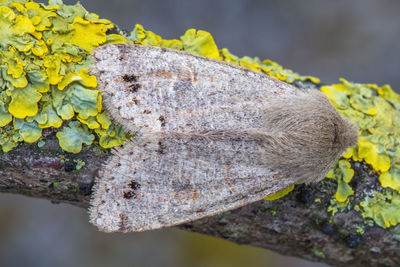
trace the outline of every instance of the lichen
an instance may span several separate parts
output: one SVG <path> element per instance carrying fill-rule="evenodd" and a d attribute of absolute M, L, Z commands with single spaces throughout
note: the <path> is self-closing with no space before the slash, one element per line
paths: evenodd
<path fill-rule="evenodd" d="M 75 169 L 78 170 L 82 169 L 86 164 L 84 161 L 78 159 L 76 162 L 76 166 Z"/>
<path fill-rule="evenodd" d="M 331 178 L 336 180 L 338 184 L 337 187 L 337 192 L 335 193 L 335 197 L 337 201 L 341 202 L 345 202 L 349 196 L 353 195 L 355 193 L 352 189 L 348 184 L 351 180 L 354 175 L 354 171 L 351 167 L 350 163 L 348 161 L 344 160 L 339 160 L 336 165 L 331 168 L 326 177 Z"/>
<path fill-rule="evenodd" d="M 341 79 L 342 83 L 321 87 L 321 91 L 327 95 L 333 105 L 341 114 L 359 127 L 360 136 L 357 148 L 351 148 L 330 171 L 327 176 L 336 180 L 338 184 L 338 188 L 335 197 L 337 201 L 355 206 L 364 218 L 372 218 L 377 225 L 385 228 L 400 223 L 399 217 L 394 214 L 400 214 L 399 198 L 400 200 L 400 173 L 399 169 L 400 157 L 398 150 L 400 143 L 400 97 L 387 85 L 380 87 L 374 84 L 362 84 L 354 83 Z M 345 175 L 350 177 L 351 172 L 355 172 L 351 169 L 350 160 L 357 162 L 361 161 L 370 165 L 372 169 L 378 173 L 381 187 L 371 191 L 360 203 L 350 203 L 347 199 L 354 193 L 349 183 L 351 179 L 345 179 Z"/>
<path fill-rule="evenodd" d="M 91 145 L 94 139 L 94 135 L 89 133 L 87 125 L 83 125 L 77 121 L 72 121 L 74 122 L 70 122 L 68 127 L 63 127 L 63 129 L 56 134 L 60 144 L 61 148 L 68 152 L 75 153 L 79 153 L 82 148 L 82 144 L 84 143 L 87 145 Z"/>
<path fill-rule="evenodd" d="M 378 225 L 384 228 L 397 225 L 400 221 L 400 195 L 394 192 L 387 191 L 384 193 L 375 192 L 372 197 L 367 197 L 359 204 L 365 210 L 361 213 L 364 218 L 372 218 L 376 223 Z"/>
<path fill-rule="evenodd" d="M 265 198 L 263 199 L 265 200 L 269 200 L 269 201 L 278 199 L 283 197 L 288 194 L 294 189 L 294 185 L 291 186 L 276 193 L 272 195 Z"/>
<path fill-rule="evenodd" d="M 108 130 L 111 125 L 104 126 L 106 112 L 102 109 L 100 92 L 96 89 L 97 83 L 95 76 L 88 74 L 87 67 L 91 65 L 90 56 L 90 50 L 104 43 L 128 39 L 119 34 L 113 34 L 113 38 L 107 38 L 107 31 L 115 26 L 110 21 L 100 18 L 95 14 L 87 12 L 79 3 L 75 5 L 64 5 L 61 1 L 47 5 L 25 0 L 17 1 L 1 1 L 0 6 L 0 77 L 0 127 L 3 127 L 0 136 L 0 144 L 4 152 L 8 152 L 21 141 L 32 143 L 37 141 L 41 137 L 43 128 L 60 128 L 58 136 L 60 143 L 60 147 L 69 152 L 76 153 L 80 151 L 82 143 L 91 144 L 87 139 L 82 139 L 82 132 L 73 129 L 84 129 L 86 124 L 91 130 L 102 142 L 107 147 L 122 144 L 127 137 L 126 133 L 121 130 L 113 136 L 114 131 L 94 131 L 98 129 Z M 73 128 L 66 126 L 65 120 L 72 120 Z M 64 138 L 66 132 L 70 134 L 70 141 Z M 72 138 L 71 133 L 80 133 L 76 138 Z M 97 117 L 101 113 L 102 117 Z M 100 118 L 101 122 L 96 122 Z"/>
<path fill-rule="evenodd" d="M 320 258 L 324 259 L 326 258 L 326 254 L 322 251 L 317 249 L 313 249 L 313 251 L 312 251 L 314 255 Z"/>
<path fill-rule="evenodd" d="M 349 208 L 349 207 L 348 203 L 344 202 L 339 202 L 336 198 L 332 198 L 330 201 L 330 204 L 327 210 L 329 213 L 330 211 L 333 217 L 337 212 L 342 212 Z"/>

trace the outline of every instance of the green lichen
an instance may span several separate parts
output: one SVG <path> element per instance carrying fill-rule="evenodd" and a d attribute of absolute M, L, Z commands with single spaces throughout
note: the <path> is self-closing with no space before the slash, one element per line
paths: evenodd
<path fill-rule="evenodd" d="M 38 147 L 41 148 L 46 144 L 44 141 L 39 141 L 37 144 Z"/>
<path fill-rule="evenodd" d="M 400 195 L 394 192 L 387 191 L 386 193 L 375 192 L 372 197 L 367 197 L 359 204 L 365 210 L 361 213 L 364 218 L 372 218 L 376 223 L 378 225 L 384 228 L 397 225 L 400 221 Z"/>
<path fill-rule="evenodd" d="M 68 152 L 75 153 L 79 153 L 82 148 L 82 144 L 91 145 L 94 139 L 94 135 L 90 133 L 87 126 L 82 124 L 77 121 L 72 121 L 74 122 L 69 123 L 69 126 L 64 128 L 56 134 L 59 140 L 59 144 L 61 148 Z"/>
<path fill-rule="evenodd" d="M 76 162 L 76 166 L 75 169 L 78 170 L 82 169 L 86 164 L 84 161 L 78 159 Z"/>
<path fill-rule="evenodd" d="M 365 228 L 362 226 L 358 226 L 356 229 L 356 233 L 358 233 L 360 235 L 364 235 L 365 231 Z"/>
<path fill-rule="evenodd" d="M 1 1 L 0 6 L 0 81 L 0 127 L 3 127 L 0 138 L 0 144 L 4 152 L 8 152 L 21 141 L 30 142 L 36 142 L 41 136 L 43 128 L 60 128 L 60 134 L 56 136 L 60 138 L 67 132 L 65 121 L 73 119 L 78 128 L 84 128 L 83 124 L 87 125 L 99 139 L 103 139 L 100 145 L 104 144 L 108 146 L 122 144 L 127 137 L 126 133 L 121 131 L 113 135 L 113 131 L 108 132 L 94 131 L 98 129 L 108 130 L 112 125 L 105 126 L 96 121 L 98 113 L 104 116 L 100 118 L 104 123 L 106 114 L 102 108 L 100 92 L 96 89 L 97 85 L 96 78 L 88 73 L 87 68 L 91 65 L 90 56 L 90 50 L 106 42 L 121 41 L 128 41 L 123 35 L 113 34 L 113 38 L 108 38 L 106 31 L 114 27 L 110 21 L 100 18 L 95 14 L 87 12 L 80 4 L 72 5 L 64 5 L 61 0 L 47 5 L 25 0 L 16 1 Z M 72 138 L 77 144 L 67 143 L 65 139 L 59 139 L 61 147 L 67 151 L 76 153 L 80 151 L 81 141 L 81 134 L 76 138 Z M 13 127 L 5 129 L 12 122 Z M 85 139 L 83 143 L 91 143 Z"/>
<path fill-rule="evenodd" d="M 295 186 L 293 185 L 276 193 L 272 195 L 265 198 L 264 199 L 264 200 L 268 200 L 270 201 L 278 199 L 283 197 L 288 194 L 293 190 Z"/>
<path fill-rule="evenodd" d="M 327 211 L 331 213 L 333 217 L 337 212 L 342 212 L 349 208 L 349 207 L 348 203 L 344 202 L 341 202 L 336 199 L 337 198 L 332 198 L 330 201 L 330 206 L 329 206 Z"/>
<path fill-rule="evenodd" d="M 302 76 L 297 73 L 292 71 L 293 70 L 286 69 L 281 66 L 277 63 L 270 60 L 266 60 L 262 61 L 258 58 L 252 58 L 247 56 L 240 58 L 230 53 L 228 49 L 224 48 L 220 51 L 224 61 L 239 65 L 240 66 L 251 69 L 255 71 L 261 72 L 280 80 L 284 81 L 288 83 L 292 83 L 297 80 L 303 81 L 308 80 L 316 84 L 320 83 L 320 80 L 318 78 L 311 76 Z"/>
<path fill-rule="evenodd" d="M 314 255 L 318 257 L 323 259 L 326 258 L 326 254 L 322 251 L 317 249 L 314 249 L 313 252 Z"/>
<path fill-rule="evenodd" d="M 347 200 L 354 192 L 349 183 L 354 172 L 351 168 L 349 160 L 362 161 L 370 165 L 372 169 L 378 173 L 380 182 L 382 187 L 371 192 L 372 197 L 367 196 L 359 203 L 352 203 L 364 218 L 372 218 L 376 224 L 384 228 L 400 223 L 399 217 L 395 215 L 400 213 L 400 208 L 398 200 L 400 196 L 400 153 L 398 153 L 400 142 L 400 97 L 387 85 L 380 87 L 373 84 L 357 84 L 341 79 L 342 83 L 321 87 L 321 91 L 326 94 L 334 106 L 340 113 L 359 127 L 360 136 L 357 148 L 351 148 L 330 171 L 327 176 L 336 180 L 338 184 L 338 188 L 335 197 L 337 201 L 351 204 Z"/>
<path fill-rule="evenodd" d="M 340 202 L 345 202 L 349 196 L 353 195 L 355 193 L 352 189 L 348 184 L 351 180 L 354 175 L 354 171 L 351 167 L 350 163 L 348 161 L 344 160 L 339 160 L 336 165 L 331 168 L 326 177 L 328 178 L 332 178 L 336 180 L 338 184 L 337 187 L 337 191 L 335 195 L 336 200 Z"/>

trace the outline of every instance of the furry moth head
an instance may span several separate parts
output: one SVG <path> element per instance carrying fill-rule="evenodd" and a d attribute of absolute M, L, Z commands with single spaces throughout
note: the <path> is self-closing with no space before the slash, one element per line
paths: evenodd
<path fill-rule="evenodd" d="M 324 178 L 329 168 L 348 147 L 357 144 L 357 129 L 340 115 L 321 92 L 314 90 L 299 90 L 292 86 L 267 76 L 220 61 L 165 48 L 137 45 L 118 44 L 99 47 L 93 54 L 96 62 L 91 71 L 97 76 L 104 98 L 104 103 L 114 120 L 136 135 L 134 139 L 115 151 L 103 167 L 96 182 L 90 212 L 91 222 L 106 232 L 120 231 L 124 232 L 149 230 L 179 224 L 239 207 L 261 199 L 286 188 L 293 184 L 308 181 L 314 182 Z"/>

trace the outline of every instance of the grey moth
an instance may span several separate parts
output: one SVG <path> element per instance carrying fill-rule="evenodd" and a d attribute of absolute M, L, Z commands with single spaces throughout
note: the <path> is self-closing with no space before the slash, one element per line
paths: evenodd
<path fill-rule="evenodd" d="M 358 130 L 339 114 L 324 95 L 317 90 L 300 90 L 290 85 L 265 75 L 227 63 L 180 51 L 165 48 L 128 44 L 113 44 L 99 47 L 93 53 L 95 64 L 90 71 L 97 76 L 106 108 L 114 120 L 136 136 L 115 150 L 99 172 L 91 202 L 90 221 L 101 230 L 107 232 L 125 232 L 150 230 L 180 224 L 233 209 L 262 199 L 295 184 L 306 182 L 316 182 L 324 178 L 329 168 L 349 147 L 357 143 Z"/>

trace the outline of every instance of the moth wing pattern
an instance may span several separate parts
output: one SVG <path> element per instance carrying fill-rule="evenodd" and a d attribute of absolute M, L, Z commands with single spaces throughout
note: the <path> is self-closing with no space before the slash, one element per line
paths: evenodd
<path fill-rule="evenodd" d="M 113 118 L 127 129 L 135 133 L 140 132 L 177 131 L 214 129 L 225 130 L 241 128 L 257 128 L 260 121 L 251 111 L 259 113 L 269 100 L 284 94 L 296 95 L 302 92 L 287 84 L 247 69 L 223 62 L 171 49 L 140 45 L 126 45 L 116 44 L 103 46 L 96 49 L 94 53 L 96 63 L 90 71 L 97 76 L 104 103 Z"/>
<path fill-rule="evenodd" d="M 356 128 L 340 116 L 324 95 L 316 90 L 301 90 L 265 75 L 227 63 L 171 49 L 139 45 L 114 44 L 97 48 L 94 53 L 95 63 L 90 71 L 97 76 L 107 109 L 115 121 L 136 135 L 133 141 L 116 150 L 103 167 L 96 182 L 91 203 L 91 221 L 103 231 L 142 231 L 179 224 L 242 206 L 284 189 L 293 184 L 308 181 L 315 182 L 324 178 L 329 168 L 348 147 L 356 143 L 358 134 Z"/>
<path fill-rule="evenodd" d="M 223 133 L 184 134 L 174 134 L 166 135 L 162 133 L 157 135 L 139 137 L 116 151 L 107 164 L 95 186 L 91 212 L 91 221 L 103 231 L 108 232 L 119 232 L 142 231 L 176 225 L 232 209 L 256 201 L 290 186 L 294 182 L 287 175 L 277 170 L 273 171 L 259 161 L 264 151 L 258 149 L 259 136 L 250 134 L 246 141 L 242 141 L 243 132 L 238 136 L 223 136 Z"/>

